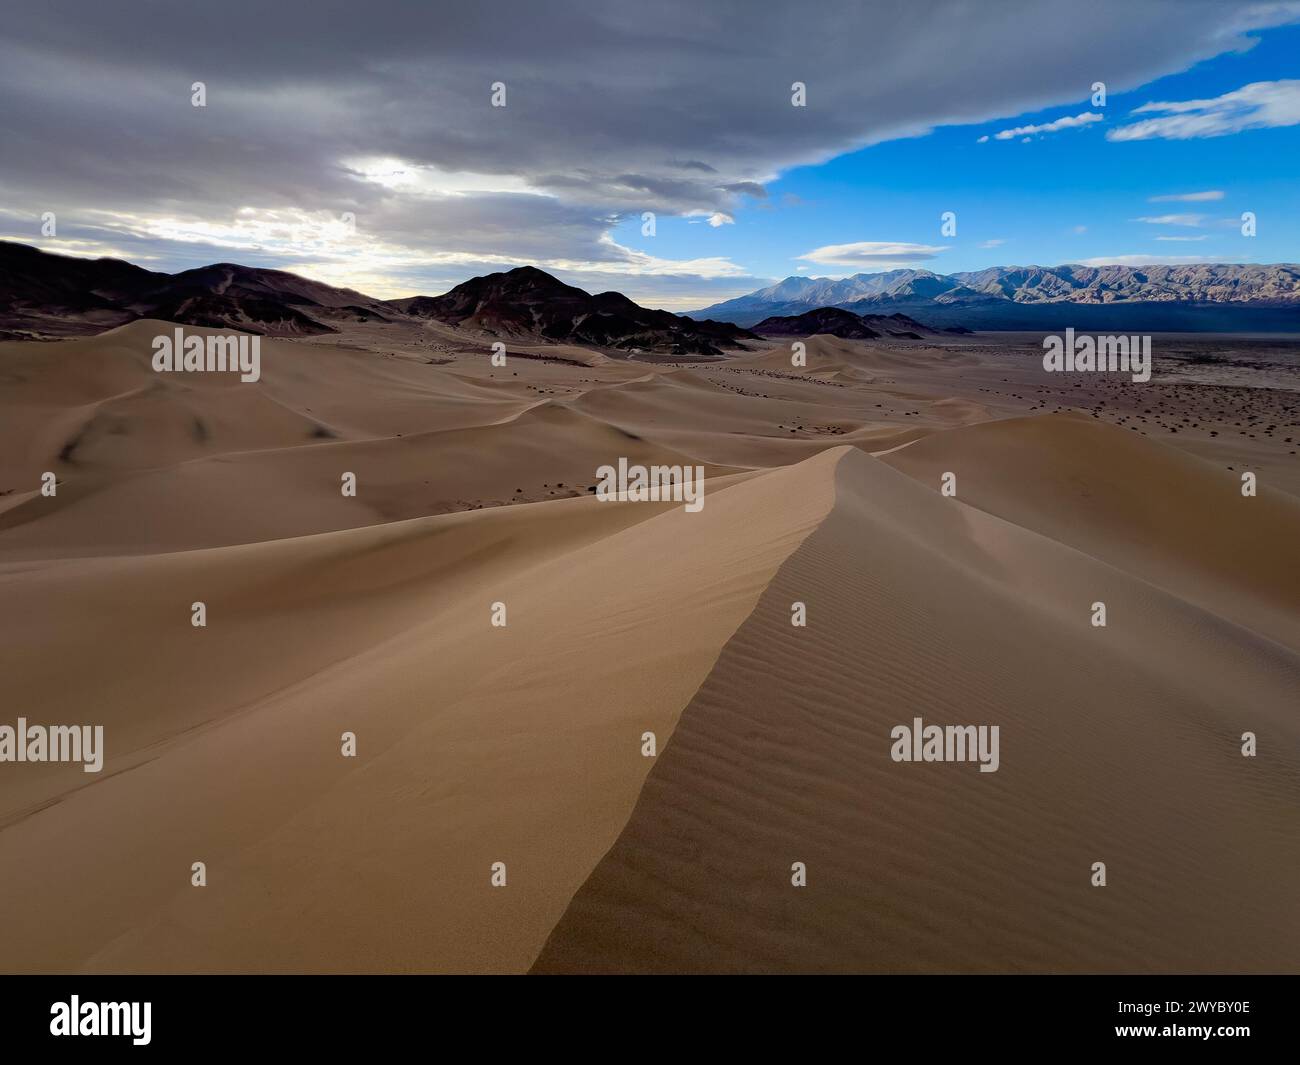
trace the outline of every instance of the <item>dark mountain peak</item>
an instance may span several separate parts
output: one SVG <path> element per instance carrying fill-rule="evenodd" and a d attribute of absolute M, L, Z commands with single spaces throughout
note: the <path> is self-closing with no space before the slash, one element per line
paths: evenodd
<path fill-rule="evenodd" d="M 495 336 L 512 336 L 627 350 L 641 350 L 680 355 L 721 355 L 721 346 L 741 346 L 738 342 L 754 335 L 727 323 L 698 322 L 666 311 L 643 308 L 621 293 L 611 291 L 592 295 L 535 267 L 525 266 L 470 279 L 438 297 L 417 297 L 393 301 L 389 304 L 407 313 Z"/>
<path fill-rule="evenodd" d="M 323 319 L 357 315 L 345 308 L 362 308 L 378 314 L 383 305 L 359 293 L 337 288 L 284 271 L 219 263 L 170 274 L 149 271 L 114 258 L 84 259 L 48 253 L 26 245 L 0 241 L 0 306 L 4 306 L 3 328 L 41 335 L 69 335 L 95 333 L 143 317 L 216 328 L 232 327 L 242 331 L 272 335 L 310 335 L 337 331 Z"/>
<path fill-rule="evenodd" d="M 0 241 L 0 275 L 21 274 L 31 279 L 51 282 L 61 278 L 129 281 L 139 283 L 151 278 L 164 278 L 168 275 L 149 271 L 121 259 L 110 257 L 86 258 L 42 251 L 35 247 L 9 241 Z"/>
<path fill-rule="evenodd" d="M 379 310 L 379 302 L 351 289 L 340 289 L 284 270 L 247 266 L 231 263 L 217 263 L 180 272 L 167 278 L 166 289 L 173 294 L 181 293 L 277 301 L 286 305 L 338 309 L 361 306 L 373 311 Z"/>
<path fill-rule="evenodd" d="M 567 287 L 554 276 L 539 268 L 531 265 L 522 265 L 500 273 L 491 275 L 487 277 L 502 277 L 519 280 L 525 280 L 535 283 L 539 283 L 559 287 Z"/>
<path fill-rule="evenodd" d="M 582 291 L 566 284 L 547 272 L 536 267 L 525 265 L 472 278 L 454 287 L 445 296 L 461 292 L 474 293 L 581 293 Z"/>
<path fill-rule="evenodd" d="M 873 327 L 882 329 L 891 335 L 900 336 L 909 336 L 915 338 L 916 334 L 932 333 L 937 330 L 899 311 L 888 315 L 864 314 L 860 316 L 864 323 Z"/>
<path fill-rule="evenodd" d="M 849 311 L 830 307 L 821 307 L 797 316 L 772 316 L 754 326 L 753 332 L 765 336 L 808 336 L 818 334 L 827 334 L 847 339 L 869 339 L 881 337 L 881 333 L 873 329 L 863 321 L 862 317 Z"/>
<path fill-rule="evenodd" d="M 848 339 L 869 339 L 888 336 L 920 340 L 922 334 L 935 333 L 933 329 L 900 312 L 889 314 L 859 314 L 845 308 L 821 307 L 803 314 L 790 316 L 772 316 L 752 327 L 756 334 L 770 336 L 808 336 L 821 333 Z"/>

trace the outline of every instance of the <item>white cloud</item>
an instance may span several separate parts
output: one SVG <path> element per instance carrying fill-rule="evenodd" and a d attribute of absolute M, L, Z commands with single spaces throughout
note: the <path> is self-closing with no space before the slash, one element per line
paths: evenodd
<path fill-rule="evenodd" d="M 1208 190 L 1196 192 L 1177 194 L 1171 194 L 1149 197 L 1147 201 L 1153 203 L 1164 202 L 1199 202 L 1218 201 L 1224 199 L 1225 193 L 1220 190 Z"/>
<path fill-rule="evenodd" d="M 1073 227 L 1072 233 L 1079 235 L 1086 233 L 1088 227 L 1085 225 L 1077 225 Z"/>
<path fill-rule="evenodd" d="M 689 225 L 706 224 L 713 228 L 717 228 L 724 225 L 734 225 L 735 221 L 733 216 L 725 212 L 717 211 L 712 212 L 706 211 L 694 211 L 689 213 L 687 220 Z"/>
<path fill-rule="evenodd" d="M 1139 222 L 1158 225 L 1171 225 L 1195 227 L 1203 224 L 1205 216 L 1200 214 L 1169 214 L 1157 216 L 1142 216 L 1132 220 Z"/>
<path fill-rule="evenodd" d="M 1006 240 L 1002 238 L 993 238 L 985 241 L 980 244 L 980 248 L 985 249 L 992 249 L 1000 246 L 1006 243 Z"/>
<path fill-rule="evenodd" d="M 1002 141 L 1009 140 L 1019 137 L 1026 140 L 1032 135 L 1051 133 L 1066 129 L 1082 127 L 1103 120 L 1101 113 L 1085 112 L 1073 117 L 1065 116 L 1047 123 L 1017 127 L 1000 131 L 994 135 L 994 139 Z M 979 142 L 984 143 L 988 138 L 984 136 Z"/>
<path fill-rule="evenodd" d="M 1113 141 L 1129 141 L 1159 138 L 1180 140 L 1228 135 L 1246 130 L 1300 125 L 1300 80 L 1280 80 L 1271 82 L 1257 82 L 1215 98 L 1177 102 L 1150 102 L 1136 109 L 1131 114 L 1160 114 L 1164 117 L 1151 118 L 1109 131 L 1106 139 Z"/>
<path fill-rule="evenodd" d="M 822 265 L 857 266 L 872 266 L 876 268 L 893 268 L 931 259 L 946 250 L 946 246 L 933 246 L 910 243 L 872 242 L 858 242 L 845 244 L 822 246 L 795 258 Z"/>
<path fill-rule="evenodd" d="M 1203 241 L 1208 239 L 1208 235 L 1186 236 L 1162 235 L 1155 238 L 1158 241 L 1171 242 L 1190 242 Z"/>

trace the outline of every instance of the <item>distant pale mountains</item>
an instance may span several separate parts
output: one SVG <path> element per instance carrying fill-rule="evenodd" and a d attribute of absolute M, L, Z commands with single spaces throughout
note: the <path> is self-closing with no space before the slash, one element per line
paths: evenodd
<path fill-rule="evenodd" d="M 383 301 L 280 271 L 222 263 L 173 274 L 151 272 L 118 259 L 86 259 L 56 255 L 14 242 L 0 242 L 0 339 L 90 335 L 143 317 L 276 336 L 307 336 L 338 332 L 344 324 L 434 319 L 482 337 L 580 344 L 598 348 L 680 355 L 721 355 L 723 348 L 739 348 L 757 335 L 726 322 L 700 321 L 661 310 L 644 309 L 616 291 L 591 295 L 530 266 L 470 279 L 442 296 Z"/>
<path fill-rule="evenodd" d="M 947 275 L 912 269 L 857 274 L 840 280 L 791 276 L 773 286 L 690 313 L 698 317 L 721 318 L 748 327 L 774 316 L 797 316 L 822 307 L 841 308 L 860 314 L 905 313 L 938 328 L 959 325 L 975 329 L 998 330 L 1112 326 L 1117 329 L 1236 331 L 1267 330 L 1300 331 L 1300 264 L 1249 265 L 1199 264 L 1195 265 L 999 267 Z"/>

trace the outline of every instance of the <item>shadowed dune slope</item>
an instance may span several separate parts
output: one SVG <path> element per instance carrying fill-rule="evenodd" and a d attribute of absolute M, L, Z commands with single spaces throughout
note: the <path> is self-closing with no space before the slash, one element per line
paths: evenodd
<path fill-rule="evenodd" d="M 1300 726 L 1295 713 L 1300 657 L 1268 639 L 1068 546 L 933 491 L 875 459 L 851 450 L 840 454 L 834 509 L 781 568 L 682 715 L 619 838 L 569 905 L 534 966 L 537 972 L 1018 971 L 1292 971 L 1300 954 L 1300 916 L 1294 908 L 1300 841 L 1292 828 L 1300 794 Z M 1000 769 L 982 774 L 974 762 L 903 763 L 891 760 L 891 730 L 920 716 L 926 724 L 999 726 Z M 1111 606 L 1108 627 L 1091 627 L 1089 605 L 1100 598 Z M 1259 756 L 1243 758 L 1240 737 L 1248 729 L 1259 736 Z M 794 601 L 807 603 L 807 628 L 790 624 Z M 793 862 L 807 863 L 807 887 L 791 886 Z M 1105 862 L 1108 886 L 1091 886 L 1094 862 Z M 1072 432 L 1065 422 L 1043 419 L 1045 434 Z"/>

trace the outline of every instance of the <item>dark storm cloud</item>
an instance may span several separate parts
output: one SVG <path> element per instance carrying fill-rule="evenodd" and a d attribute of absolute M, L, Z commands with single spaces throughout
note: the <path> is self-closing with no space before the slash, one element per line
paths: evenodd
<path fill-rule="evenodd" d="M 140 219 L 164 217 L 226 225 L 238 210 L 356 213 L 360 230 L 413 253 L 478 255 L 627 264 L 629 255 L 603 237 L 616 215 L 647 210 L 684 214 L 734 211 L 738 196 L 762 197 L 763 183 L 784 168 L 938 125 L 986 120 L 1085 98 L 1096 80 L 1116 92 L 1244 43 L 1241 31 L 1283 20 L 1273 4 L 1252 8 L 1205 0 L 955 3 L 781 3 L 732 0 L 428 3 L 233 0 L 213 5 L 44 1 L 7 8 L 0 50 L 0 206 L 25 219 L 55 208 L 77 225 L 116 226 L 143 240 Z M 434 169 L 423 186 L 386 187 L 359 174 L 352 161 L 374 156 Z M 495 175 L 511 186 L 438 193 L 440 174 Z M 789 106 L 793 81 L 807 83 L 807 108 Z M 193 81 L 207 84 L 208 107 L 189 106 Z M 506 83 L 508 107 L 490 107 L 490 85 Z"/>

